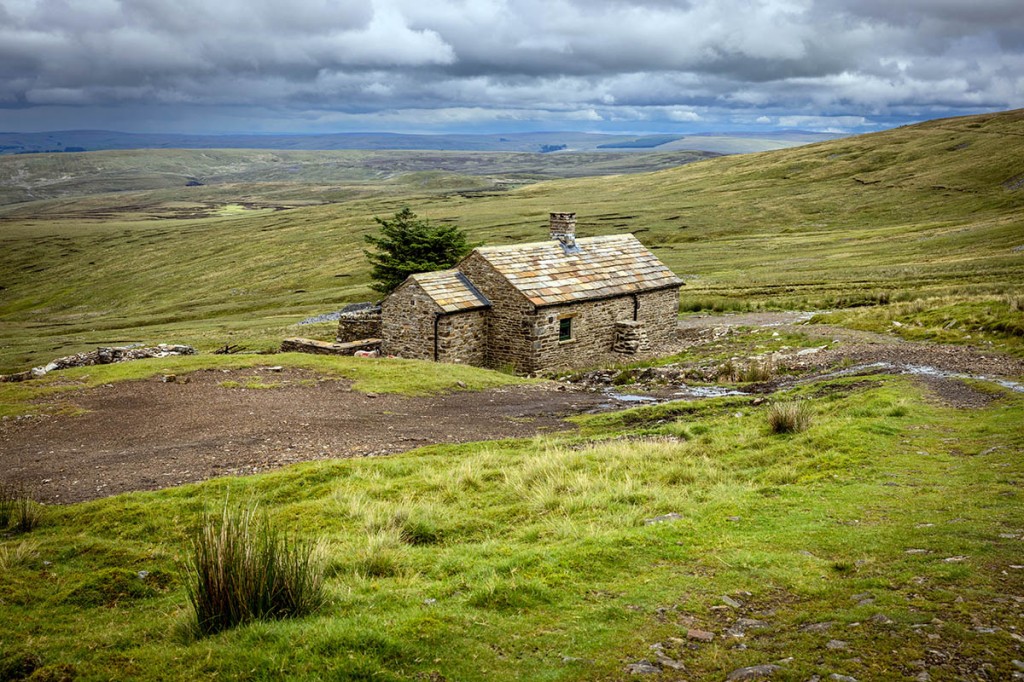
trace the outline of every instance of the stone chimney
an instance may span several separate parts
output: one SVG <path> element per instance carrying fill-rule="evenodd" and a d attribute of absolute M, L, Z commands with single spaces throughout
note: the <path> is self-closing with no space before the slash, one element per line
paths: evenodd
<path fill-rule="evenodd" d="M 550 212 L 550 235 L 551 239 L 558 241 L 565 247 L 572 248 L 576 246 L 575 240 L 576 218 L 576 213 Z"/>

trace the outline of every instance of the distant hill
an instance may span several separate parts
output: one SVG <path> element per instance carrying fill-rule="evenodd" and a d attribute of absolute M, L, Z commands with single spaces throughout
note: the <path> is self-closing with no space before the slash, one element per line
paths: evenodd
<path fill-rule="evenodd" d="M 697 135 L 617 135 L 570 132 L 552 132 L 493 134 L 449 134 L 427 135 L 387 133 L 369 133 L 238 135 L 135 134 L 109 131 L 75 130 L 35 133 L 0 133 L 0 155 L 138 149 L 253 149 L 318 151 L 341 150 L 411 150 L 529 152 L 549 153 L 598 150 L 619 152 L 692 150 L 725 153 L 739 153 L 788 147 L 836 138 L 842 135 L 798 131 L 786 131 L 770 133 L 712 133 Z"/>
<path fill-rule="evenodd" d="M 0 206 L 33 201 L 142 190 L 189 190 L 188 199 L 204 198 L 225 188 L 235 193 L 239 184 L 258 194 L 285 189 L 289 195 L 299 194 L 314 199 L 313 203 L 338 201 L 338 190 L 378 193 L 385 191 L 472 191 L 504 189 L 541 180 L 651 172 L 719 156 L 719 153 L 681 150 L 630 154 L 607 152 L 550 153 L 406 150 L 336 150 L 326 151 L 225 149 L 132 149 L 70 154 L 48 153 L 0 156 Z M 329 191 L 325 196 L 317 188 Z"/>

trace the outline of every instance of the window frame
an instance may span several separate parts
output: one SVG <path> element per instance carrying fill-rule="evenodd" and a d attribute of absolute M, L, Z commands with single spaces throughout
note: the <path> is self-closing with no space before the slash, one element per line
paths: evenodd
<path fill-rule="evenodd" d="M 575 334 L 574 315 L 559 316 L 558 340 L 559 344 L 565 344 L 570 343 L 576 340 Z M 567 331 L 567 334 L 563 334 L 563 330 Z"/>

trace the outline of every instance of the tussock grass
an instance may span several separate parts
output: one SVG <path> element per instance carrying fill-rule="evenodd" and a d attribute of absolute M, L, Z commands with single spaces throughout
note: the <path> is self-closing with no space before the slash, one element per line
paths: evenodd
<path fill-rule="evenodd" d="M 194 538 L 186 571 L 188 596 L 195 610 L 195 625 L 199 634 L 208 635 L 256 620 L 291 618 L 307 615 L 320 607 L 324 601 L 321 560 L 316 546 L 281 533 L 264 517 L 258 517 L 255 507 L 233 510 L 226 505 L 219 518 L 207 516 Z"/>
<path fill-rule="evenodd" d="M 0 483 L 0 531 L 9 528 L 16 533 L 26 533 L 31 531 L 39 525 L 43 516 L 43 509 L 41 505 L 33 500 L 31 492 L 24 486 L 6 483 Z"/>
<path fill-rule="evenodd" d="M 767 412 L 767 420 L 771 432 L 777 434 L 786 434 L 799 433 L 809 429 L 811 422 L 811 413 L 804 402 L 781 402 L 770 405 Z"/>
<path fill-rule="evenodd" d="M 747 383 L 753 383 L 771 380 L 776 374 L 775 364 L 769 359 L 752 359 L 745 362 L 740 362 L 730 359 L 718 367 L 717 375 L 720 381 Z"/>
<path fill-rule="evenodd" d="M 16 489 L 13 485 L 0 481 L 0 529 L 6 529 L 15 515 L 15 511 L 17 506 L 18 494 Z"/>
<path fill-rule="evenodd" d="M 22 541 L 15 545 L 9 546 L 0 546 L 0 572 L 4 572 L 28 565 L 32 561 L 38 557 L 38 543 L 33 541 Z"/>

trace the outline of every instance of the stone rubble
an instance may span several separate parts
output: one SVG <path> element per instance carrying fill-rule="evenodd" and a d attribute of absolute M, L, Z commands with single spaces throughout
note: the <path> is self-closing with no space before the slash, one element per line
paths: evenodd
<path fill-rule="evenodd" d="M 95 350 L 58 358 L 45 365 L 23 372 L 7 375 L 0 375 L 0 382 L 17 382 L 41 377 L 52 371 L 75 367 L 111 364 L 146 358 L 157 358 L 180 355 L 193 355 L 197 353 L 193 347 L 186 345 L 159 344 L 152 347 L 100 347 Z"/>
<path fill-rule="evenodd" d="M 770 676 L 777 671 L 780 670 L 780 666 L 772 664 L 763 664 L 761 665 L 749 666 L 732 671 L 726 678 L 727 682 L 738 682 L 748 680 L 758 679 Z"/>

